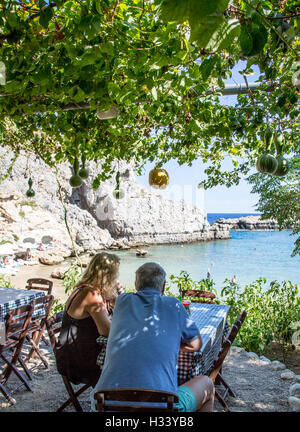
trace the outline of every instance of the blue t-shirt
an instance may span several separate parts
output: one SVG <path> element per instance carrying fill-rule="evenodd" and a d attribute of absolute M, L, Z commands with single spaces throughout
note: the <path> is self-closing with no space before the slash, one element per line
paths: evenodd
<path fill-rule="evenodd" d="M 190 342 L 198 337 L 200 333 L 196 325 L 190 318 L 181 302 L 175 298 L 162 296 L 159 291 L 151 288 L 146 288 L 136 293 L 124 293 L 117 297 L 108 340 L 104 366 L 99 380 L 92 393 L 100 389 L 125 388 L 143 388 L 167 391 L 177 393 L 177 363 L 180 344 Z"/>

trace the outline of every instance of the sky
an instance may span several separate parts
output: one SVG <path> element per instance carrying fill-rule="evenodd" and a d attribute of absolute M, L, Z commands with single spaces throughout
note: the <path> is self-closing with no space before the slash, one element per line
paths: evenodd
<path fill-rule="evenodd" d="M 206 165 L 202 163 L 201 159 L 197 159 L 190 168 L 187 164 L 179 166 L 176 161 L 170 161 L 162 167 L 167 170 L 169 177 L 169 186 L 163 191 L 156 192 L 161 194 L 166 198 L 178 200 L 184 199 L 185 202 L 193 204 L 209 213 L 256 213 L 255 207 L 260 196 L 251 193 L 251 187 L 246 180 L 244 176 L 238 185 L 228 188 L 222 185 L 214 187 L 205 191 L 197 188 L 198 183 L 205 178 L 204 170 Z M 232 71 L 232 79 L 226 80 L 226 84 L 245 84 L 242 75 L 237 71 L 242 70 L 243 66 L 240 62 Z M 138 182 L 151 191 L 148 180 L 149 172 L 154 167 L 154 163 L 146 163 L 143 176 L 137 177 Z M 236 96 L 223 96 L 221 99 L 225 105 L 234 105 L 236 101 Z M 225 160 L 222 166 L 225 170 L 233 168 L 230 160 Z M 258 69 L 255 74 L 247 77 L 249 83 L 254 82 L 258 76 Z M 256 172 L 255 167 L 247 176 Z"/>

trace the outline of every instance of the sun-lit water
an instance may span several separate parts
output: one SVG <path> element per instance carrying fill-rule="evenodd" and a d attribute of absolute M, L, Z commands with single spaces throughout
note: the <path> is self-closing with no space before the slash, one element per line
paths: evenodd
<path fill-rule="evenodd" d="M 181 245 L 160 245 L 147 247 L 148 254 L 145 258 L 137 257 L 134 250 L 116 252 L 121 259 L 120 276 L 121 283 L 126 286 L 134 286 L 135 272 L 138 267 L 148 261 L 154 261 L 160 263 L 166 271 L 168 276 L 172 274 L 179 275 L 181 270 L 186 270 L 195 281 L 206 277 L 208 267 L 216 284 L 216 288 L 220 289 L 225 278 L 231 278 L 236 274 L 238 283 L 242 285 L 252 282 L 261 276 L 267 278 L 267 282 L 289 280 L 295 284 L 300 284 L 300 257 L 290 257 L 293 249 L 295 238 L 290 236 L 290 231 L 231 231 L 232 240 L 222 240 Z"/>
<path fill-rule="evenodd" d="M 111 253 L 115 253 L 121 258 L 120 273 L 120 278 L 122 285 L 134 288 L 135 272 L 139 266 L 148 261 L 159 262 L 167 272 L 167 278 L 170 274 L 179 275 L 181 270 L 186 270 L 193 280 L 199 280 L 206 277 L 209 267 L 216 287 L 219 293 L 225 278 L 231 278 L 236 274 L 238 283 L 243 286 L 254 281 L 260 277 L 266 277 L 268 284 L 274 280 L 282 281 L 289 280 L 294 284 L 300 284 L 300 256 L 290 257 L 294 246 L 295 237 L 290 236 L 291 231 L 231 231 L 232 239 L 179 245 L 162 245 L 143 247 L 149 252 L 145 258 L 137 257 L 134 249 L 126 251 L 107 251 Z M 67 261 L 58 266 L 50 266 L 40 265 L 21 268 L 17 275 L 11 278 L 14 285 L 19 288 L 24 287 L 24 281 L 31 277 L 38 277 L 51 278 L 51 273 L 55 267 L 64 270 L 69 266 Z M 53 278 L 55 296 L 63 300 L 66 296 L 61 281 Z M 245 214 L 211 214 L 207 214 L 210 224 L 221 217 L 230 218 L 245 216 Z"/>

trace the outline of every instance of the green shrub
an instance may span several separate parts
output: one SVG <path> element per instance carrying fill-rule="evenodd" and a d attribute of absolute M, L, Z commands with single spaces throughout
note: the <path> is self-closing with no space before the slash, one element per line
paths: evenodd
<path fill-rule="evenodd" d="M 0 286 L 3 287 L 10 288 L 14 288 L 14 286 L 8 276 L 0 274 Z"/>
<path fill-rule="evenodd" d="M 292 337 L 296 329 L 296 323 L 300 323 L 300 299 L 298 291 L 298 287 L 293 285 L 290 281 L 285 281 L 281 283 L 274 281 L 267 287 L 265 278 L 261 278 L 247 285 L 242 289 L 238 284 L 227 279 L 223 283 L 220 295 L 217 294 L 213 280 L 209 279 L 203 279 L 199 281 L 192 280 L 186 271 L 181 271 L 179 276 L 170 275 L 170 279 L 177 287 L 178 297 L 180 287 L 185 290 L 189 289 L 210 291 L 216 294 L 215 302 L 220 304 L 226 304 L 230 306 L 230 311 L 228 317 L 229 327 L 233 324 L 243 309 L 247 310 L 247 316 L 235 340 L 235 344 L 239 345 L 247 351 L 255 352 L 260 355 L 263 354 L 267 346 L 273 341 L 279 344 L 284 360 L 288 350 L 295 348 L 292 343 Z"/>
<path fill-rule="evenodd" d="M 136 292 L 135 287 L 133 286 L 128 286 L 130 287 L 124 286 L 123 285 L 123 290 L 125 293 Z"/>
<path fill-rule="evenodd" d="M 225 285 L 221 292 L 221 299 L 222 303 L 230 305 L 231 307 L 228 319 L 230 325 L 235 321 L 240 312 L 244 309 L 247 311 L 247 316 L 236 339 L 236 343 L 248 351 L 252 351 L 262 355 L 265 349 L 272 341 L 277 342 L 280 346 L 285 360 L 287 350 L 293 348 L 292 341 L 292 336 L 295 331 L 293 324 L 300 320 L 300 307 L 298 293 L 298 288 L 289 281 L 285 281 L 281 283 L 275 281 L 271 282 L 270 286 L 267 290 L 265 278 L 260 278 L 254 282 L 245 286 L 243 291 L 237 283 L 233 283 L 228 279 L 225 280 Z"/>
<path fill-rule="evenodd" d="M 173 296 L 178 297 L 180 296 L 180 288 L 183 290 L 199 290 L 208 291 L 214 293 L 217 297 L 217 292 L 215 288 L 215 282 L 211 279 L 202 279 L 198 281 L 191 280 L 189 273 L 183 270 L 181 270 L 179 277 L 172 274 L 169 278 L 172 283 L 177 285 L 177 294 L 172 294 Z M 171 288 L 169 284 L 167 285 L 171 293 Z M 218 303 L 218 299 L 216 297 L 216 303 Z"/>
<path fill-rule="evenodd" d="M 65 294 L 69 295 L 78 281 L 80 280 L 82 274 L 82 270 L 80 266 L 74 264 L 65 272 L 64 277 L 62 283 L 65 289 Z M 64 304 L 60 303 L 60 301 L 56 299 L 55 299 L 53 303 L 53 305 L 51 309 L 51 315 L 52 315 L 61 311 L 64 310 Z"/>
<path fill-rule="evenodd" d="M 75 264 L 74 264 L 65 272 L 63 281 L 62 283 L 65 289 L 65 293 L 68 294 L 73 290 L 75 285 L 77 284 L 80 279 L 83 273 L 81 267 Z"/>

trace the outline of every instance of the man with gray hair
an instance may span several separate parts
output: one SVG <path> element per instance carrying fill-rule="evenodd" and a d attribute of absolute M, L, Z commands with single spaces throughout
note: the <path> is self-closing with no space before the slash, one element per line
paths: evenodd
<path fill-rule="evenodd" d="M 166 273 L 160 265 L 154 262 L 148 262 L 137 269 L 135 283 L 137 293 L 124 293 L 119 295 L 116 301 L 108 340 L 104 366 L 100 377 L 95 387 L 91 392 L 92 410 L 94 409 L 94 393 L 100 389 L 125 388 L 140 388 L 166 391 L 178 394 L 179 398 L 178 410 L 182 412 L 203 411 L 213 411 L 214 397 L 214 387 L 212 381 L 206 376 L 198 376 L 178 387 L 177 382 L 177 363 L 179 350 L 188 352 L 199 351 L 202 341 L 198 328 L 190 318 L 181 302 L 177 298 L 164 296 Z"/>

